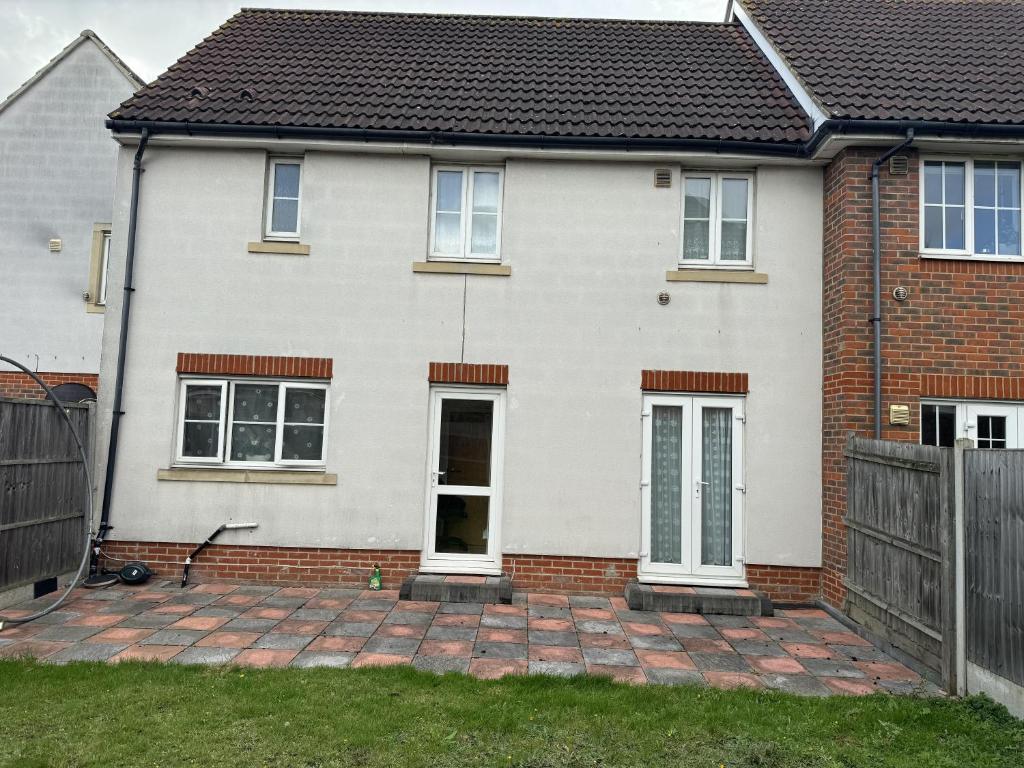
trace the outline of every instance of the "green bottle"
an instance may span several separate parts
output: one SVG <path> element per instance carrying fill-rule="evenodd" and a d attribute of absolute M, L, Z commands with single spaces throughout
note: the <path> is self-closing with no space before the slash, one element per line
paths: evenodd
<path fill-rule="evenodd" d="M 378 591 L 382 589 L 382 576 L 379 564 L 375 564 L 369 577 L 368 586 L 370 590 Z"/>

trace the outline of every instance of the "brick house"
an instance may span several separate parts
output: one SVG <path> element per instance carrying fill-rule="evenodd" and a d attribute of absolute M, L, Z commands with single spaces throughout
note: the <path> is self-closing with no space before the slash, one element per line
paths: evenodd
<path fill-rule="evenodd" d="M 903 144 L 911 128 L 914 140 L 880 167 L 880 389 L 878 437 L 949 446 L 958 437 L 972 438 L 979 447 L 1024 448 L 1024 272 L 1020 236 L 1021 142 L 1024 137 L 1024 95 L 1016 72 L 1024 56 L 1024 8 L 1013 2 L 896 2 L 892 0 L 736 0 L 735 13 L 760 42 L 814 120 L 817 133 L 830 136 L 835 148 L 820 147 L 815 154 L 828 159 L 824 171 L 824 254 L 823 547 L 822 594 L 830 603 L 841 605 L 846 558 L 844 441 L 850 430 L 870 436 L 876 428 L 873 411 L 872 166 L 887 148 Z"/>
<path fill-rule="evenodd" d="M 962 59 L 902 70 L 878 52 L 911 37 L 925 50 L 956 51 L 955 34 L 977 42 L 986 14 L 1018 13 L 995 3 L 735 1 L 724 24 L 244 10 L 110 116 L 120 153 L 114 229 L 138 238 L 114 237 L 111 284 L 118 295 L 129 254 L 135 254 L 135 296 L 125 348 L 116 321 L 105 327 L 104 375 L 124 361 L 124 380 L 100 399 L 111 432 L 102 505 L 114 528 L 103 549 L 114 557 L 143 559 L 166 573 L 223 521 L 252 521 L 259 528 L 230 532 L 204 552 L 197 574 L 280 581 L 360 581 L 377 562 L 391 584 L 410 573 L 508 575 L 516 588 L 614 593 L 631 578 L 658 584 L 755 588 L 784 601 L 843 600 L 843 445 L 847 432 L 880 430 L 885 437 L 946 443 L 959 433 L 1011 447 L 1024 434 L 1011 344 L 1019 338 L 1015 282 L 1020 261 L 1020 156 L 1012 128 L 1024 122 L 1011 85 L 964 96 Z M 872 167 L 879 168 L 882 313 L 873 312 Z M 990 177 L 1007 189 L 989 206 L 976 182 Z M 880 349 L 881 399 L 874 398 L 874 349 Z"/>
<path fill-rule="evenodd" d="M 103 127 L 103 115 L 144 83 L 91 31 L 85 30 L 37 73 L 0 103 L 0 267 L 0 352 L 39 373 L 49 386 L 75 385 L 64 389 L 65 397 L 93 396 L 98 386 L 99 361 L 105 303 L 106 254 L 109 243 L 116 151 Z M 0 396 L 37 398 L 46 396 L 30 377 L 0 362 Z"/>

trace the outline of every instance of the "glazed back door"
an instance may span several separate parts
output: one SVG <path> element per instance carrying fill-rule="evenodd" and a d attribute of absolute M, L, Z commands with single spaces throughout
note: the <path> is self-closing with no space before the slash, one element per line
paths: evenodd
<path fill-rule="evenodd" d="M 644 397 L 644 459 L 641 485 L 643 548 L 638 569 L 642 580 L 661 583 L 736 584 L 743 580 L 742 535 L 742 398 L 714 398 L 685 395 L 650 395 Z"/>
<path fill-rule="evenodd" d="M 503 391 L 433 389 L 431 397 L 431 445 L 428 483 L 426 533 L 421 567 L 427 571 L 454 573 L 500 573 L 500 547 L 498 539 L 500 528 L 501 437 L 503 430 Z"/>
<path fill-rule="evenodd" d="M 971 403 L 966 408 L 965 435 L 974 441 L 976 447 L 984 449 L 1017 449 L 1021 447 L 1020 423 L 1022 410 L 1019 406 L 985 403 Z"/>

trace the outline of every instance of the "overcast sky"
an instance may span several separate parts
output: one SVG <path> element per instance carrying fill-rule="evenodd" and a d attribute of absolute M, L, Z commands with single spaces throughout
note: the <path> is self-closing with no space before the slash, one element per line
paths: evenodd
<path fill-rule="evenodd" d="M 264 7 L 332 8 L 337 9 L 632 18 L 706 20 L 721 21 L 727 0 L 250 0 L 241 3 L 230 0 L 0 0 L 0 101 L 43 66 L 86 27 L 95 31 L 143 80 L 150 81 L 242 7 Z"/>

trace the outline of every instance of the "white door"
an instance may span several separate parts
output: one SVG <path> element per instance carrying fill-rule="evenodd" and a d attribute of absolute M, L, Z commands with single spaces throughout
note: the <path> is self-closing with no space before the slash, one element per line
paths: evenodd
<path fill-rule="evenodd" d="M 644 454 L 642 483 L 642 549 L 639 566 L 640 579 L 648 582 L 733 585 L 744 585 L 743 550 L 743 402 L 741 398 L 662 395 L 646 395 L 643 402 Z"/>
<path fill-rule="evenodd" d="M 428 572 L 490 574 L 500 574 L 501 558 L 500 542 L 501 492 L 504 391 L 454 388 L 436 388 L 431 391 L 430 418 L 430 451 L 426 511 L 425 542 L 421 560 L 421 569 Z"/>
<path fill-rule="evenodd" d="M 1022 409 L 1018 406 L 983 403 L 967 404 L 965 410 L 964 435 L 974 441 L 976 447 L 986 449 L 1008 448 L 1013 449 L 1020 448 L 1020 422 Z"/>

